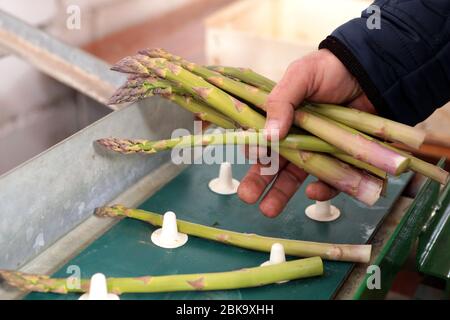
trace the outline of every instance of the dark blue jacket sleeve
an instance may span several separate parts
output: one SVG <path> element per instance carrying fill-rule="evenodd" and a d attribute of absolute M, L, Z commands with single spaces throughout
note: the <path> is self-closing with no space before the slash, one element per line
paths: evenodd
<path fill-rule="evenodd" d="M 444 105 L 450 98 L 450 0 L 381 0 L 373 2 L 381 9 L 380 29 L 369 29 L 366 21 L 373 22 L 372 12 L 363 11 L 361 18 L 354 19 L 339 27 L 319 45 L 319 48 L 326 48 L 333 52 L 357 79 L 369 99 L 374 105 L 380 115 L 401 122 L 412 125 L 424 120 L 436 109 Z"/>

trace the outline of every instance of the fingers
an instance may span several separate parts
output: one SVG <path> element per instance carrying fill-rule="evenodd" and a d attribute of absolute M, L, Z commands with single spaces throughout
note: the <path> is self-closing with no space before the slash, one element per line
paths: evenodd
<path fill-rule="evenodd" d="M 302 62 L 305 60 L 298 60 L 289 66 L 280 82 L 275 87 L 270 94 L 266 103 L 267 119 L 265 128 L 268 133 L 278 130 L 280 139 L 284 138 L 287 134 L 292 123 L 294 111 L 295 107 L 303 101 L 308 93 L 309 87 L 313 81 L 311 81 L 313 77 L 313 64 Z M 266 139 L 271 140 L 269 134 Z"/>
<path fill-rule="evenodd" d="M 245 145 L 243 149 L 245 150 L 243 151 L 245 156 L 248 160 L 257 162 L 260 160 L 264 163 L 268 157 L 270 157 L 271 154 L 271 150 L 265 147 L 252 145 Z"/>
<path fill-rule="evenodd" d="M 279 174 L 275 181 L 261 202 L 259 206 L 260 209 L 263 214 L 268 217 L 273 218 L 279 215 L 283 210 L 289 201 L 296 192 L 308 175 L 305 171 L 299 168 L 293 164 L 289 163 Z"/>
<path fill-rule="evenodd" d="M 278 216 L 283 210 L 289 201 L 301 185 L 308 175 L 305 171 L 290 163 L 285 159 L 280 157 L 280 167 L 278 175 L 270 189 L 261 201 L 259 208 L 264 215 L 271 218 Z M 238 195 L 241 200 L 249 204 L 253 204 L 257 202 L 264 193 L 267 187 L 277 175 L 261 175 L 261 168 L 265 166 L 258 164 L 254 164 L 250 169 L 247 174 L 242 180 L 238 189 Z M 320 181 L 316 181 L 308 185 L 306 189 L 306 194 L 311 200 L 324 201 L 329 200 L 339 194 L 338 191 L 325 183 Z"/>
<path fill-rule="evenodd" d="M 264 192 L 267 187 L 271 182 L 276 175 L 277 174 L 269 175 L 261 175 L 261 170 L 264 165 L 258 164 L 254 164 L 249 170 L 246 175 L 241 181 L 237 192 L 240 199 L 245 202 L 249 204 L 253 204 L 257 202 Z M 279 171 L 288 163 L 286 159 L 280 157 L 279 164 Z"/>
<path fill-rule="evenodd" d="M 335 189 L 327 184 L 321 181 L 315 181 L 317 182 L 310 183 L 307 187 L 305 192 L 308 198 L 318 201 L 326 201 L 331 199 L 335 197 L 339 192 Z"/>

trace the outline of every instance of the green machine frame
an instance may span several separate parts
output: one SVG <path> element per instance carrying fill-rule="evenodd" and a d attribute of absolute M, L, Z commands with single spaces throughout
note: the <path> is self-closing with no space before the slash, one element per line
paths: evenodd
<path fill-rule="evenodd" d="M 446 282 L 446 293 L 449 298 L 450 296 L 450 182 L 441 190 L 440 183 L 427 179 L 418 194 L 375 261 L 374 265 L 379 266 L 381 287 L 377 289 L 369 289 L 367 284 L 371 275 L 367 274 L 364 280 L 360 285 L 353 298 L 358 299 L 383 299 L 391 287 L 394 279 L 410 255 L 413 249 L 417 243 L 417 271 L 441 279 Z M 446 159 L 441 159 L 438 165 L 443 167 Z"/>

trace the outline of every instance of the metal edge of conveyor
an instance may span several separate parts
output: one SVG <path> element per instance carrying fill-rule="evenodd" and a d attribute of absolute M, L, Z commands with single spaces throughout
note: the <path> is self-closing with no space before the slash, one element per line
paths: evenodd
<path fill-rule="evenodd" d="M 133 104 L 121 110 L 112 113 L 13 170 L 0 177 L 0 201 L 1 205 L 0 244 L 2 251 L 0 258 L 0 269 L 19 269 L 56 243 L 56 248 L 50 249 L 43 257 L 28 264 L 27 271 L 42 272 L 46 273 L 57 268 L 67 258 L 101 233 L 111 222 L 93 221 L 92 214 L 95 208 L 117 200 L 129 205 L 135 205 L 174 176 L 180 169 L 170 165 L 170 152 L 151 156 L 145 155 L 121 155 L 105 151 L 94 143 L 96 139 L 113 136 L 118 137 L 158 139 L 171 136 L 173 130 L 180 128 L 192 128 L 193 116 L 170 102 L 154 96 L 141 103 Z M 78 232 L 73 229 L 86 221 L 88 227 L 98 223 L 98 227 L 90 228 L 80 226 Z M 6 295 L 8 289 L 0 288 L 0 298 Z M 58 244 L 57 240 L 65 236 L 65 240 Z"/>
<path fill-rule="evenodd" d="M 102 136 L 110 136 L 158 138 L 167 137 L 175 128 L 190 128 L 192 124 L 192 115 L 178 109 L 171 103 L 155 97 L 144 102 L 130 106 L 117 114 L 113 114 L 92 125 L 24 164 L 0 177 L 0 197 L 2 212 L 2 221 L 0 225 L 0 244 L 2 248 L 2 255 L 0 259 L 0 268 L 18 268 L 86 218 L 94 205 L 106 202 L 167 161 L 167 156 L 156 156 L 148 161 L 140 161 L 136 157 L 132 160 L 116 158 L 111 162 L 98 150 L 93 147 L 93 140 Z M 45 33 L 12 16 L 0 11 L 0 47 L 27 60 L 44 72 L 84 93 L 100 102 L 105 102 L 117 86 L 125 80 L 124 76 L 111 71 L 106 63 L 78 49 L 65 44 Z M 176 111 L 178 117 L 172 117 Z"/>
<path fill-rule="evenodd" d="M 114 91 L 124 80 L 125 76 L 112 72 L 107 64 L 103 61 L 77 48 L 73 47 L 58 40 L 46 33 L 0 10 L 0 46 L 3 52 L 8 52 L 18 56 L 34 65 L 37 69 L 63 83 L 83 93 L 101 103 L 105 104 Z M 110 108 L 115 109 L 115 107 L 109 106 Z"/>
<path fill-rule="evenodd" d="M 158 154 L 151 157 L 140 155 L 131 155 L 127 156 L 112 154 L 97 146 L 94 142 L 98 138 L 115 136 L 120 137 L 158 139 L 171 136 L 174 129 L 192 127 L 193 121 L 192 115 L 180 109 L 169 101 L 154 97 L 142 103 L 131 105 L 119 111 L 114 112 L 13 170 L 0 177 L 0 201 L 1 205 L 0 244 L 2 251 L 0 258 L 0 268 L 18 268 L 41 252 L 56 240 L 87 218 L 97 206 L 104 205 L 145 176 L 170 160 L 170 153 Z"/>
<path fill-rule="evenodd" d="M 65 263 L 70 260 L 113 226 L 120 221 L 116 219 L 109 219 L 101 218 L 91 215 L 80 224 L 63 236 L 37 256 L 20 268 L 20 271 L 38 274 L 51 274 L 57 271 Z M 145 176 L 105 205 L 121 204 L 130 207 L 137 207 L 187 167 L 187 165 L 177 165 L 170 163 L 165 163 L 156 170 Z M 0 283 L 0 300 L 22 299 L 27 293 L 8 286 L 2 287 Z"/>
<path fill-rule="evenodd" d="M 171 164 L 168 153 L 154 156 L 150 158 L 138 155 L 125 157 L 108 153 L 95 145 L 93 140 L 109 136 L 156 139 L 170 137 L 173 130 L 180 128 L 192 129 L 193 115 L 156 96 L 145 101 L 130 105 L 119 111 L 109 115 L 0 177 L 0 201 L 1 205 L 0 244 L 2 251 L 0 258 L 0 268 L 18 269 L 29 272 L 50 273 L 105 231 L 115 222 L 105 219 L 97 219 L 91 215 L 95 207 L 115 202 L 136 206 L 179 172 L 184 167 Z M 67 45 L 42 31 L 0 10 L 0 47 L 2 52 L 16 55 L 29 62 L 42 72 L 104 104 L 119 85 L 125 80 L 126 76 L 111 71 L 105 62 L 77 48 Z M 20 297 L 20 292 L 0 286 L 0 300 Z M 115 110 L 120 108 L 110 107 Z"/>

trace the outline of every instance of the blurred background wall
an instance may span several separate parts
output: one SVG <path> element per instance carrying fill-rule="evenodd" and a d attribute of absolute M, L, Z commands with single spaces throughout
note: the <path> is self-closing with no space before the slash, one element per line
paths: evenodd
<path fill-rule="evenodd" d="M 35 155 L 43 151 L 108 113 L 110 109 L 100 107 L 82 95 L 60 83 L 42 74 L 31 65 L 17 57 L 3 53 L 0 60 L 0 174 L 5 172 Z M 21 0 L 0 0 L 0 9 L 17 17 L 36 27 L 44 30 L 65 42 L 75 46 L 83 46 L 113 32 L 153 18 L 185 5 L 189 0 L 152 1 L 144 0 L 41 0 L 37 1 Z M 74 5 L 80 8 L 81 28 L 69 30 L 66 25 L 69 16 L 68 7 Z"/>

